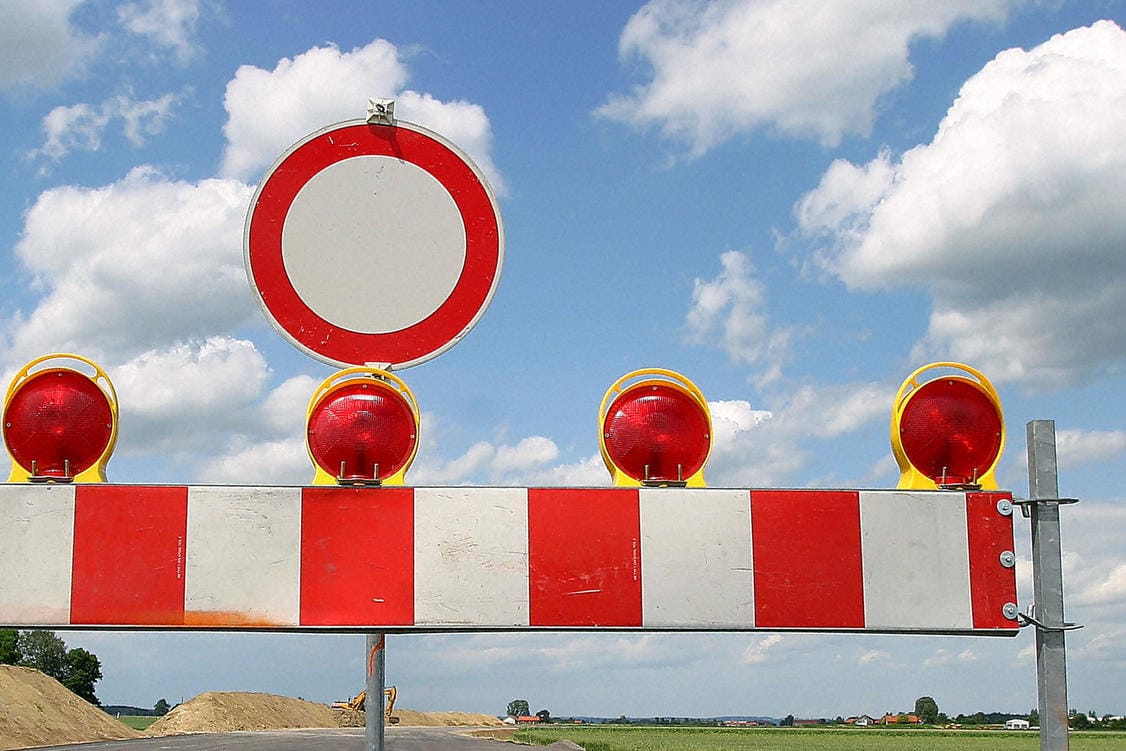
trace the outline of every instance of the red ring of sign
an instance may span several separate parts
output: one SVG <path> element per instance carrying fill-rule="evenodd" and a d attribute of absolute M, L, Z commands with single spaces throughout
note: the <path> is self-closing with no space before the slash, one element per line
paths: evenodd
<path fill-rule="evenodd" d="M 413 127 L 377 125 L 355 122 L 322 130 L 297 145 L 264 177 L 253 202 L 246 232 L 246 261 L 248 274 L 264 309 L 278 328 L 299 348 L 327 363 L 344 366 L 383 362 L 401 368 L 421 363 L 447 350 L 474 325 L 490 301 L 499 276 L 503 252 L 499 214 L 489 189 L 466 158 L 429 133 Z M 465 261 L 460 276 L 448 297 L 433 313 L 412 325 L 393 332 L 371 333 L 351 331 L 322 318 L 301 299 L 287 274 L 283 258 L 282 237 L 286 216 L 299 191 L 320 171 L 340 161 L 359 156 L 386 156 L 410 162 L 428 172 L 448 191 L 460 212 L 466 235 Z"/>

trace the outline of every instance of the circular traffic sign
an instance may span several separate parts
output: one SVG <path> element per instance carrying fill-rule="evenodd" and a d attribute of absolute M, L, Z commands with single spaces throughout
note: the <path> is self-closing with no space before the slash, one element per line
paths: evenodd
<path fill-rule="evenodd" d="M 398 370 L 427 361 L 452 347 L 477 323 L 493 296 L 503 263 L 503 227 L 495 197 L 483 174 L 463 152 L 439 135 L 414 124 L 377 125 L 358 120 L 333 125 L 312 134 L 292 146 L 264 176 L 251 202 L 244 234 L 244 258 L 249 281 L 267 318 L 294 346 L 321 361 L 342 367 L 372 364 Z"/>

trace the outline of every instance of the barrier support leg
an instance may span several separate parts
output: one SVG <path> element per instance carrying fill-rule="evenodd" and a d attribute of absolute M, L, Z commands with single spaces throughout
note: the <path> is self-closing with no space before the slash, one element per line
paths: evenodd
<path fill-rule="evenodd" d="M 384 719 L 385 651 L 385 633 L 368 633 L 366 637 L 367 667 L 365 688 L 366 692 L 365 711 L 365 751 L 384 751 Z"/>

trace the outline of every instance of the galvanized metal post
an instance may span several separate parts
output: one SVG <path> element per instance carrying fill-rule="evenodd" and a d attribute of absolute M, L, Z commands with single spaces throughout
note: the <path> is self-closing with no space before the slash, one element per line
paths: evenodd
<path fill-rule="evenodd" d="M 367 633 L 366 638 L 367 655 L 365 712 L 365 751 L 384 751 L 384 704 L 385 666 L 385 633 Z"/>
<path fill-rule="evenodd" d="M 1029 421 L 1026 428 L 1032 531 L 1032 547 L 1035 615 L 1038 697 L 1041 751 L 1066 751 L 1069 747 L 1062 558 L 1060 530 L 1058 478 L 1054 420 Z"/>

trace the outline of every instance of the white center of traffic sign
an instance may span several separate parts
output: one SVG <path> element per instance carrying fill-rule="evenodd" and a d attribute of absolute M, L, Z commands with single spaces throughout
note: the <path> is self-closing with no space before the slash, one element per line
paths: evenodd
<path fill-rule="evenodd" d="M 389 157 L 371 156 L 347 159 L 326 168 L 309 180 L 296 196 L 287 215 L 282 236 L 282 253 L 285 270 L 297 294 L 308 307 L 344 328 L 359 333 L 387 333 L 405 329 L 433 314 L 452 293 L 463 269 L 465 258 L 465 229 L 458 208 L 448 191 L 431 175 L 415 165 Z M 414 247 L 426 251 L 407 256 L 401 249 Z"/>
<path fill-rule="evenodd" d="M 325 362 L 345 367 L 375 363 L 399 370 L 431 359 L 457 343 L 479 320 L 495 292 L 503 261 L 503 227 L 496 201 L 484 176 L 466 155 L 437 134 L 405 122 L 384 126 L 354 120 L 317 131 L 291 147 L 264 177 L 252 201 L 243 238 L 247 277 L 268 320 L 297 348 Z"/>

